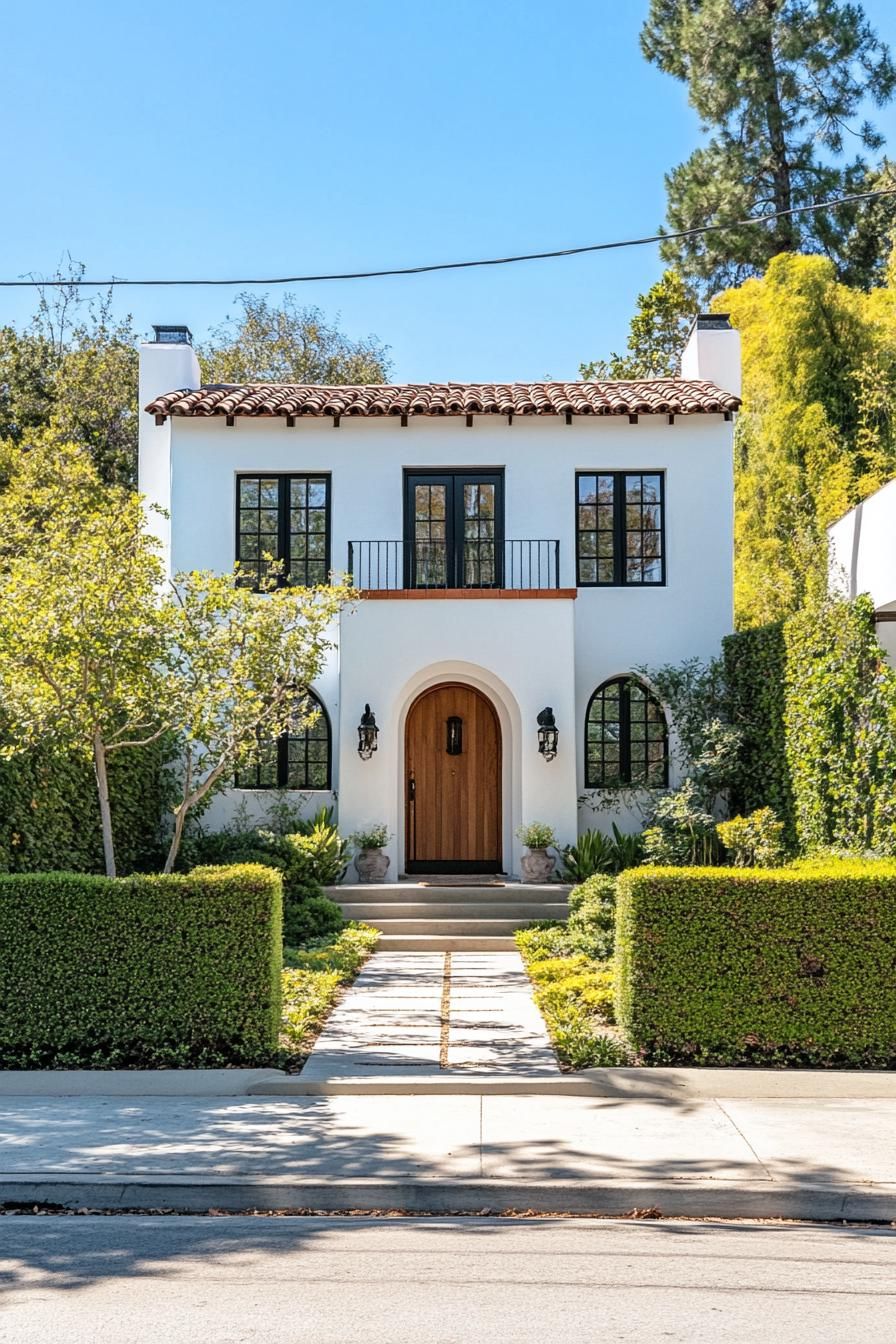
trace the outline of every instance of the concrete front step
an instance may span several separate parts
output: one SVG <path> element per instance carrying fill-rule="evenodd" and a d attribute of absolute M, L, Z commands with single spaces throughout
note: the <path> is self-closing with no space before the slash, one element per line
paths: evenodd
<path fill-rule="evenodd" d="M 383 933 L 377 944 L 377 952 L 403 951 L 412 952 L 513 952 L 517 950 L 514 939 L 509 936 L 493 936 L 478 934 L 443 935 L 434 933 L 420 934 L 410 934 Z"/>
<path fill-rule="evenodd" d="M 432 886 L 410 882 L 374 884 L 346 884 L 326 887 L 326 894 L 339 904 L 449 904 L 506 904 L 514 907 L 518 904 L 551 904 L 565 902 L 571 887 L 560 883 L 537 885 L 510 883 L 503 886 L 462 885 Z"/>
<path fill-rule="evenodd" d="M 549 903 L 487 903 L 447 904 L 416 901 L 402 904 L 371 902 L 360 903 L 339 901 L 345 918 L 374 924 L 401 919 L 434 921 L 451 920 L 514 920 L 517 926 L 539 920 L 564 920 L 567 914 L 566 902 Z"/>
<path fill-rule="evenodd" d="M 398 935 L 432 935 L 445 937 L 458 936 L 488 936 L 511 937 L 516 930 L 529 921 L 521 921 L 514 918 L 483 919 L 470 917 L 456 919 L 430 918 L 391 918 L 370 921 L 385 934 Z"/>

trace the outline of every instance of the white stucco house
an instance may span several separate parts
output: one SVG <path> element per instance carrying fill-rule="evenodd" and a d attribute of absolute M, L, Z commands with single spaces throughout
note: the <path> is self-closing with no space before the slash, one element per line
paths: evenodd
<path fill-rule="evenodd" d="M 162 328 L 140 350 L 140 490 L 169 516 L 157 522 L 169 571 L 251 564 L 266 549 L 282 556 L 294 582 L 318 582 L 347 571 L 364 599 L 341 617 L 337 649 L 313 689 L 324 713 L 309 735 L 281 743 L 275 762 L 215 800 L 212 822 L 223 822 L 242 800 L 258 810 L 272 786 L 294 789 L 310 811 L 336 799 L 343 834 L 380 821 L 390 830 L 391 873 L 519 872 L 518 825 L 538 819 L 552 825 L 562 845 L 592 825 L 608 825 L 613 813 L 596 813 L 583 802 L 596 789 L 667 782 L 669 722 L 647 686 L 629 683 L 634 668 L 715 655 L 732 625 L 732 420 L 740 402 L 739 336 L 722 316 L 697 318 L 677 378 L 639 382 L 361 386 L 203 386 L 187 328 Z M 359 753 L 359 723 L 369 704 L 379 730 L 375 753 Z"/>
<path fill-rule="evenodd" d="M 868 593 L 874 605 L 877 637 L 890 662 L 896 665 L 896 480 L 892 480 L 861 503 L 828 528 L 829 556 L 829 588 L 834 593 L 851 598 Z"/>

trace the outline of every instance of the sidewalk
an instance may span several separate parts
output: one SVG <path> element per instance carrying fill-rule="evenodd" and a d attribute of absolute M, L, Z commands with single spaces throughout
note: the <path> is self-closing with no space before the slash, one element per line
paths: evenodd
<path fill-rule="evenodd" d="M 356 1078 L 364 1082 L 403 1078 L 411 1082 L 479 1071 L 493 1078 L 560 1078 L 559 1069 L 519 953 L 376 952 L 330 1016 L 300 1076 L 302 1086 Z"/>
<path fill-rule="evenodd" d="M 211 1208 L 400 1209 L 437 1212 L 519 1209 L 609 1214 L 656 1207 L 666 1215 L 896 1220 L 896 1094 L 887 1075 L 861 1100 L 863 1075 L 797 1075 L 799 1099 L 777 1095 L 787 1076 L 708 1071 L 699 1087 L 667 1085 L 663 1077 L 698 1071 L 621 1071 L 618 1087 L 607 1070 L 601 1096 L 399 1095 L 269 1097 L 0 1097 L 0 1200 L 111 1208 Z M 736 1079 L 735 1096 L 704 1094 L 714 1076 L 724 1094 L 726 1076 Z"/>

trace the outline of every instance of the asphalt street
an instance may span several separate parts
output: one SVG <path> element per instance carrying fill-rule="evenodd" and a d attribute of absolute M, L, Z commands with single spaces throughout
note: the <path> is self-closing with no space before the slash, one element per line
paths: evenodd
<path fill-rule="evenodd" d="M 896 1228 L 798 1224 L 466 1218 L 16 1216 L 0 1218 L 0 1338 L 4 1344 L 157 1344 L 438 1344 L 528 1344 L 552 1339 L 685 1341 L 689 1344 L 799 1344 L 866 1337 L 887 1340 L 896 1337 Z"/>

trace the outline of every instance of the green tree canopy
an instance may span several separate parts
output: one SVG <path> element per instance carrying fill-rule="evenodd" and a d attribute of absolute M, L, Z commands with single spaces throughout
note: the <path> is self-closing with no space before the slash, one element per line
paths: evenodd
<path fill-rule="evenodd" d="M 735 606 L 739 626 L 757 625 L 788 615 L 826 585 L 825 527 L 896 474 L 896 292 L 890 285 L 865 292 L 839 283 L 833 262 L 823 257 L 782 255 L 773 259 L 765 274 L 719 296 L 714 306 L 729 313 L 742 338 L 744 404 L 735 431 Z"/>
<path fill-rule="evenodd" d="M 275 382 L 325 384 L 383 383 L 389 380 L 388 348 L 372 336 L 358 340 L 348 338 L 315 307 L 300 307 L 294 295 L 287 293 L 277 307 L 266 297 L 243 293 L 238 297 L 239 313 L 214 330 L 199 350 L 204 380 L 211 382 Z"/>
<path fill-rule="evenodd" d="M 630 379 L 677 376 L 679 369 L 680 359 L 692 319 L 698 308 L 698 296 L 693 287 L 685 283 L 676 271 L 668 270 L 647 292 L 638 296 L 636 311 L 630 322 L 628 348 L 624 355 L 614 353 L 607 359 L 580 364 L 580 373 L 583 379 Z"/>
<path fill-rule="evenodd" d="M 862 153 L 879 149 L 883 138 L 868 120 L 852 125 L 864 103 L 885 104 L 896 89 L 896 73 L 888 51 L 867 22 L 861 5 L 840 0 L 653 0 L 640 39 L 645 58 L 688 85 L 689 99 L 710 139 L 666 176 L 669 231 L 688 230 L 711 222 L 728 226 L 718 232 L 684 239 L 668 239 L 661 247 L 662 258 L 710 292 L 764 270 L 771 258 L 790 251 L 821 252 L 845 268 L 850 264 L 850 239 L 864 224 L 862 208 L 852 205 L 738 228 L 735 222 L 867 189 L 868 164 Z M 847 158 L 852 143 L 860 152 Z"/>

